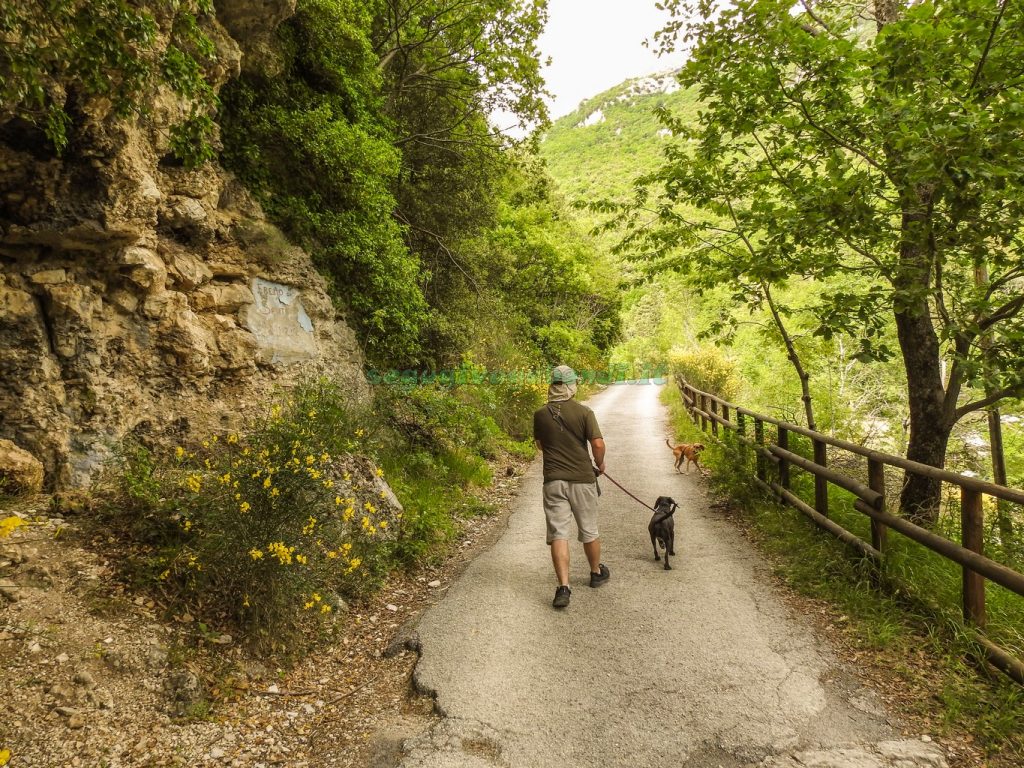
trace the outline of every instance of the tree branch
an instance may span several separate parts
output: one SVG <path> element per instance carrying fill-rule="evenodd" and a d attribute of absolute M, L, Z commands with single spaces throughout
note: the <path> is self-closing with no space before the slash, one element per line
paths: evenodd
<path fill-rule="evenodd" d="M 958 420 L 969 413 L 983 409 L 994 404 L 1003 399 L 1011 397 L 1019 397 L 1024 395 L 1024 383 L 1020 383 L 1015 385 L 998 390 L 992 392 L 980 399 L 966 404 L 956 409 L 955 414 L 955 419 Z"/>
<path fill-rule="evenodd" d="M 1007 0 L 1000 0 L 997 14 L 992 23 L 987 41 L 974 71 L 968 90 L 968 95 L 974 90 L 978 83 L 994 41 L 998 28 L 1001 23 L 1007 6 Z"/>

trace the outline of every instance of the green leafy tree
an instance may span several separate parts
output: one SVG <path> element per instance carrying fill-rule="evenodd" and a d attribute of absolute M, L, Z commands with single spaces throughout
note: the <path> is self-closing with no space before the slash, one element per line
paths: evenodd
<path fill-rule="evenodd" d="M 310 249 L 318 266 L 331 282 L 331 293 L 350 316 L 370 361 L 415 359 L 427 307 L 419 288 L 421 275 L 418 261 L 404 246 L 401 227 L 393 215 L 401 159 L 382 109 L 381 78 L 370 38 L 374 18 L 364 4 L 353 0 L 302 0 L 294 16 L 278 27 L 275 63 L 247 73 L 224 89 L 224 160 L 261 197 L 269 213 L 293 239 Z"/>
<path fill-rule="evenodd" d="M 914 3 L 887 0 L 865 8 L 827 0 L 795 6 L 779 0 L 744 0 L 726 8 L 671 0 L 665 3 L 676 18 L 659 36 L 663 49 L 685 44 L 692 52 L 681 82 L 697 89 L 703 105 L 693 129 L 666 121 L 691 142 L 671 155 L 659 175 L 665 191 L 652 233 L 667 255 L 673 246 L 697 244 L 720 269 L 750 283 L 798 277 L 826 281 L 841 277 L 836 288 L 823 290 L 815 313 L 820 335 L 859 330 L 862 359 L 885 357 L 884 314 L 891 312 L 906 376 L 910 431 L 907 458 L 942 467 L 951 429 L 965 415 L 1024 391 L 1024 370 L 1021 226 L 1024 186 L 1024 10 L 1013 4 L 960 0 Z M 907 474 L 900 499 L 906 515 L 930 524 L 938 512 L 939 482 Z M 678 205 L 685 200 L 735 225 L 731 234 L 680 215 Z M 983 267 L 988 279 L 975 279 Z"/>

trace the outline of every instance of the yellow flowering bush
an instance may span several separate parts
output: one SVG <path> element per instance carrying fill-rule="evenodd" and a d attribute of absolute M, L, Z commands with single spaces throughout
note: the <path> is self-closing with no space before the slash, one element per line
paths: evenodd
<path fill-rule="evenodd" d="M 177 589 L 183 600 L 200 606 L 257 637 L 278 637 L 307 618 L 329 616 L 338 597 L 351 597 L 374 585 L 394 562 L 393 553 L 402 522 L 401 508 L 383 482 L 384 469 L 359 453 L 366 449 L 367 428 L 356 423 L 340 404 L 345 398 L 329 385 L 320 383 L 298 389 L 289 399 L 274 404 L 264 418 L 251 421 L 244 430 L 206 437 L 193 446 L 176 446 L 163 457 L 140 451 L 128 452 L 119 469 L 123 496 L 142 486 L 147 492 L 127 505 L 139 517 L 133 533 L 150 546 L 149 570 L 165 591 Z"/>

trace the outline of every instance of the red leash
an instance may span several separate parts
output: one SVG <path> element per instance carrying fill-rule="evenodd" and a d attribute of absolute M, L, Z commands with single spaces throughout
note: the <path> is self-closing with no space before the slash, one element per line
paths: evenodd
<path fill-rule="evenodd" d="M 648 505 L 620 484 L 606 473 L 601 474 L 631 498 L 646 508 L 654 512 L 658 512 L 655 508 Z"/>

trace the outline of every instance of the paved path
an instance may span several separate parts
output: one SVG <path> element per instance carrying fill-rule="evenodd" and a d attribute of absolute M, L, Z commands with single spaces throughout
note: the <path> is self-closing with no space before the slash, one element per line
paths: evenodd
<path fill-rule="evenodd" d="M 662 766 L 677 768 L 739 768 L 743 766 L 865 768 L 945 765 L 935 745 L 899 739 L 880 703 L 849 676 L 806 622 L 788 608 L 769 584 L 756 553 L 729 525 L 710 512 L 700 478 L 676 474 L 664 439 L 668 432 L 665 409 L 658 402 L 659 385 L 613 385 L 591 401 L 607 440 L 609 473 L 644 499 L 670 494 L 682 505 L 676 514 L 677 554 L 669 573 L 653 561 L 646 526 L 650 515 L 606 481 L 600 507 L 604 559 L 613 578 L 600 589 L 589 589 L 587 565 L 580 545 L 572 542 L 572 605 L 562 613 L 551 608 L 555 582 L 543 536 L 540 461 L 526 473 L 507 531 L 494 547 L 477 558 L 441 603 L 426 613 L 419 628 L 423 654 L 415 674 L 419 686 L 436 692 L 438 708 L 445 717 L 431 732 L 407 744 L 406 767 L 600 768 Z"/>

